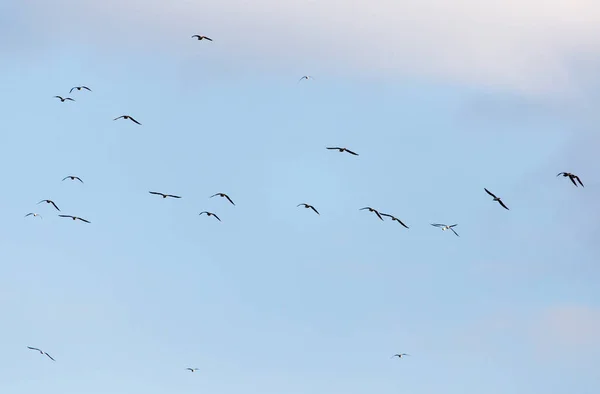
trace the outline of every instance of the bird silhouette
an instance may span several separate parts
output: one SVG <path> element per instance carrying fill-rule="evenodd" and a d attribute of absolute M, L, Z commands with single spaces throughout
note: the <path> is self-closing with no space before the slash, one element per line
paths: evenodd
<path fill-rule="evenodd" d="M 194 35 L 190 38 L 198 38 L 196 39 L 200 41 L 204 39 L 205 39 L 209 41 L 213 41 L 212 39 L 206 36 L 202 35 Z"/>
<path fill-rule="evenodd" d="M 91 223 L 91 222 L 85 219 L 78 217 L 70 215 L 57 215 L 60 217 L 66 218 L 70 218 L 75 221 L 75 220 L 79 220 L 87 223 Z"/>
<path fill-rule="evenodd" d="M 52 204 L 59 212 L 60 210 L 55 203 L 51 200 L 45 199 L 46 200 L 42 200 L 36 204 L 39 204 L 43 202 L 47 202 L 45 203 Z"/>
<path fill-rule="evenodd" d="M 226 198 L 231 204 L 235 206 L 235 204 L 227 194 L 223 193 L 217 193 L 209 197 L 211 198 L 217 196 Z"/>
<path fill-rule="evenodd" d="M 159 195 L 163 197 L 164 198 L 170 197 L 172 198 L 176 198 L 178 199 L 182 197 L 174 195 L 173 195 L 150 191 L 149 193 L 155 195 Z"/>
<path fill-rule="evenodd" d="M 492 193 L 486 188 L 483 189 L 488 193 L 486 194 L 488 194 L 493 197 L 493 201 L 497 201 L 501 206 L 508 210 L 510 209 L 504 204 L 500 198 L 496 196 Z"/>
<path fill-rule="evenodd" d="M 132 117 L 128 115 L 122 115 L 112 120 L 117 120 L 121 118 L 126 119 L 128 119 L 135 123 L 139 125 L 141 125 L 141 123 L 136 120 Z"/>
<path fill-rule="evenodd" d="M 33 347 L 27 346 L 28 349 L 40 352 L 40 354 L 46 355 L 49 358 L 53 361 L 55 361 L 55 359 L 53 358 L 47 353 L 37 348 Z"/>
<path fill-rule="evenodd" d="M 459 236 L 455 230 L 452 228 L 458 225 L 456 224 L 451 225 L 439 224 L 431 224 L 431 225 L 442 229 L 442 231 L 448 230 L 449 229 L 457 236 Z"/>
<path fill-rule="evenodd" d="M 221 219 L 215 214 L 211 212 L 205 211 L 204 211 L 199 214 L 200 215 L 205 214 L 210 217 L 210 216 L 214 216 L 217 220 L 221 221 Z"/>
<path fill-rule="evenodd" d="M 75 90 L 79 91 L 83 89 L 87 90 L 91 92 L 92 90 L 89 88 L 85 86 L 78 86 L 71 88 L 70 92 L 68 93 L 70 93 L 74 90 Z"/>
<path fill-rule="evenodd" d="M 57 98 L 61 100 L 61 102 L 70 101 L 75 101 L 75 100 L 69 97 L 64 98 L 61 96 L 54 96 L 54 98 Z"/>
<path fill-rule="evenodd" d="M 369 212 L 374 212 L 380 220 L 384 220 L 382 216 L 377 210 L 370 207 L 365 207 L 360 209 L 361 210 L 369 210 Z"/>
<path fill-rule="evenodd" d="M 333 150 L 337 150 L 340 152 L 346 152 L 350 154 L 358 156 L 358 154 L 346 148 L 342 147 L 328 147 L 325 149 Z"/>
<path fill-rule="evenodd" d="M 297 207 L 303 206 L 307 209 L 309 208 L 313 210 L 313 211 L 319 215 L 321 214 L 315 209 L 315 207 L 309 204 L 305 203 L 300 203 L 302 204 L 298 204 Z"/>
<path fill-rule="evenodd" d="M 577 175 L 567 172 L 562 172 L 558 174 L 557 173 L 557 177 L 561 175 L 564 177 L 568 177 L 575 186 L 578 187 L 577 183 L 575 181 L 576 179 L 583 188 L 584 186 L 580 179 Z"/>
<path fill-rule="evenodd" d="M 84 182 L 77 176 L 69 175 L 62 179 L 62 181 L 63 181 L 70 178 L 72 180 L 77 180 L 81 182 L 82 183 Z"/>
<path fill-rule="evenodd" d="M 26 217 L 30 216 L 37 217 L 41 217 L 39 218 L 43 219 L 41 215 L 40 214 L 31 212 L 32 213 L 28 213 L 28 214 L 24 216 Z"/>

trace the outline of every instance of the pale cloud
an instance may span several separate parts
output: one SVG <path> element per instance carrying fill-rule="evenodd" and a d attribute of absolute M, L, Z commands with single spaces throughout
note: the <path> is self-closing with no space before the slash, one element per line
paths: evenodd
<path fill-rule="evenodd" d="M 158 48 L 176 50 L 184 41 L 175 43 L 174 38 L 186 39 L 194 32 L 216 36 L 215 45 L 224 45 L 240 54 L 237 60 L 272 70 L 294 67 L 303 68 L 310 74 L 316 69 L 324 72 L 355 73 L 377 76 L 434 78 L 445 82 L 490 87 L 528 93 L 577 93 L 583 84 L 577 74 L 580 65 L 598 58 L 600 49 L 597 39 L 600 34 L 600 3 L 594 0 L 280 0 L 213 0 L 209 1 L 175 0 L 23 0 L 17 13 L 23 28 L 33 34 L 47 44 L 61 36 L 72 35 L 88 41 L 88 45 L 103 43 L 126 48 L 135 44 L 144 49 Z"/>

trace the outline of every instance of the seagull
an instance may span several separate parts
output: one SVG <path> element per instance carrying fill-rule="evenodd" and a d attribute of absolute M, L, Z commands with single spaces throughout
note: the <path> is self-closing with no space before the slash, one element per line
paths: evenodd
<path fill-rule="evenodd" d="M 57 215 L 60 217 L 68 218 L 72 218 L 74 220 L 79 220 L 88 223 L 92 223 L 87 220 L 79 217 L 68 215 Z"/>
<path fill-rule="evenodd" d="M 53 361 L 55 361 L 55 359 L 54 359 L 47 353 L 37 348 L 27 346 L 28 349 L 37 351 L 41 352 L 39 353 L 45 355 L 48 357 Z"/>
<path fill-rule="evenodd" d="M 62 181 L 63 181 L 70 178 L 71 180 L 75 180 L 75 179 L 80 181 L 82 184 L 83 182 L 79 177 L 71 175 L 69 175 L 62 179 Z"/>
<path fill-rule="evenodd" d="M 312 76 L 306 75 L 302 77 L 301 77 L 298 82 L 299 83 L 304 79 L 308 80 L 311 79 L 315 79 Z"/>
<path fill-rule="evenodd" d="M 381 216 L 384 216 L 392 218 L 392 221 L 396 221 L 400 223 L 403 226 L 408 229 L 409 227 L 407 226 L 400 220 L 394 216 L 389 214 L 381 213 Z"/>
<path fill-rule="evenodd" d="M 484 189 L 489 195 L 493 197 L 493 201 L 497 201 L 501 206 L 508 210 L 510 209 L 502 202 L 500 198 L 497 197 L 487 189 L 485 187 Z"/>
<path fill-rule="evenodd" d="M 311 205 L 306 203 L 300 203 L 302 204 L 298 204 L 297 207 L 303 206 L 308 209 L 309 208 L 311 209 L 316 213 L 320 215 L 318 211 L 314 208 L 315 207 Z"/>
<path fill-rule="evenodd" d="M 375 212 L 375 214 L 380 218 L 378 219 L 385 220 L 381 217 L 383 216 L 376 210 L 370 207 L 363 207 L 365 208 L 361 208 L 360 210 L 364 210 L 366 209 L 370 211 L 368 212 Z"/>
<path fill-rule="evenodd" d="M 194 372 L 198 370 L 198 368 L 186 368 L 186 370 L 188 370 L 192 372 Z"/>
<path fill-rule="evenodd" d="M 61 100 L 61 102 L 65 102 L 67 100 L 71 101 L 75 101 L 75 100 L 69 97 L 64 98 L 60 96 L 54 96 L 54 98 L 57 98 Z"/>
<path fill-rule="evenodd" d="M 41 215 L 40 214 L 31 212 L 32 213 L 28 213 L 28 214 L 24 216 L 26 217 L 31 216 L 35 217 L 39 217 L 43 219 Z"/>
<path fill-rule="evenodd" d="M 52 204 L 59 212 L 60 210 L 55 203 L 51 200 L 45 199 L 47 200 L 42 200 L 36 204 L 39 204 L 43 202 L 45 202 L 49 204 Z"/>
<path fill-rule="evenodd" d="M 344 151 L 353 155 L 359 156 L 358 155 L 358 154 L 346 148 L 342 147 L 328 147 L 325 149 L 333 150 L 337 150 L 340 152 L 344 152 Z"/>
<path fill-rule="evenodd" d="M 444 231 L 449 229 L 457 236 L 459 236 L 453 228 L 454 227 L 458 225 L 456 224 L 451 225 L 439 224 L 430 224 L 433 226 L 441 228 L 443 232 Z"/>
<path fill-rule="evenodd" d="M 400 353 L 402 354 L 396 354 L 393 356 L 392 357 L 392 358 L 396 357 L 401 358 L 404 356 L 409 356 L 411 355 L 404 353 Z"/>
<path fill-rule="evenodd" d="M 567 172 L 562 172 L 558 174 L 557 173 L 557 177 L 561 175 L 564 177 L 569 177 L 569 178 L 576 187 L 578 186 L 575 181 L 576 179 L 583 188 L 584 186 L 580 179 L 577 175 Z"/>
<path fill-rule="evenodd" d="M 207 216 L 211 217 L 209 216 L 214 216 L 217 220 L 221 221 L 221 219 L 215 214 L 211 212 L 204 211 L 199 214 L 200 215 L 202 215 L 204 212 Z"/>
<path fill-rule="evenodd" d="M 194 35 L 190 38 L 197 38 L 197 40 L 201 40 L 205 39 L 209 41 L 213 41 L 212 39 L 206 36 L 200 35 Z"/>
<path fill-rule="evenodd" d="M 77 89 L 76 90 L 80 91 L 82 88 L 87 90 L 91 92 L 91 89 L 85 86 L 78 86 L 71 88 L 70 92 L 69 92 L 70 94 L 73 90 Z"/>
<path fill-rule="evenodd" d="M 163 196 L 161 197 L 165 198 L 169 197 L 173 198 L 177 198 L 178 199 L 182 197 L 174 195 L 159 193 L 161 192 L 156 192 L 150 191 L 149 193 L 151 194 Z"/>
<path fill-rule="evenodd" d="M 225 197 L 231 204 L 235 206 L 235 204 L 230 198 L 227 194 L 223 193 L 217 193 L 209 197 L 211 198 L 217 196 L 221 197 Z"/>
<path fill-rule="evenodd" d="M 140 123 L 130 116 L 128 115 L 124 115 L 120 116 L 112 120 L 116 120 L 121 118 L 125 119 L 128 119 L 139 125 L 141 125 L 141 123 Z"/>

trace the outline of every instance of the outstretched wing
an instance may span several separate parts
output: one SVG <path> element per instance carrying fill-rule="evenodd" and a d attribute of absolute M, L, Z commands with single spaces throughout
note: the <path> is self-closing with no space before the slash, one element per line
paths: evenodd
<path fill-rule="evenodd" d="M 578 187 L 578 186 L 574 179 L 574 176 L 569 176 L 569 178 L 573 184 L 577 187 Z"/>
<path fill-rule="evenodd" d="M 135 123 L 139 125 L 141 125 L 141 123 L 140 123 L 136 120 L 130 116 L 129 115 L 129 119 Z"/>
<path fill-rule="evenodd" d="M 42 352 L 40 349 L 33 347 L 27 346 L 28 349 L 37 351 Z"/>
<path fill-rule="evenodd" d="M 458 236 L 459 236 L 455 230 L 451 227 L 450 228 L 455 235 Z"/>
<path fill-rule="evenodd" d="M 579 183 L 583 188 L 584 186 L 579 177 L 575 175 L 574 177 Z"/>
<path fill-rule="evenodd" d="M 229 196 L 225 194 L 224 196 L 231 204 L 235 206 L 235 203 L 231 200 Z"/>
<path fill-rule="evenodd" d="M 164 194 L 159 192 L 157 192 L 149 191 L 150 194 L 164 196 Z"/>
<path fill-rule="evenodd" d="M 347 152 L 353 155 L 359 156 L 358 155 L 358 154 L 350 150 L 346 149 L 345 148 L 346 152 Z"/>
<path fill-rule="evenodd" d="M 121 116 L 120 116 L 116 118 L 112 119 L 114 120 L 117 120 L 121 118 L 124 118 L 124 115 L 123 115 Z"/>
<path fill-rule="evenodd" d="M 91 92 L 92 90 L 89 88 L 85 86 L 81 86 L 81 88 L 85 89 Z"/>
<path fill-rule="evenodd" d="M 494 198 L 498 198 L 486 188 L 483 189 L 486 191 L 487 195 L 488 194 Z"/>
<path fill-rule="evenodd" d="M 167 197 L 177 198 L 181 198 L 181 196 L 179 196 L 167 194 Z"/>
<path fill-rule="evenodd" d="M 212 215 L 213 216 L 220 221 L 222 220 L 215 214 L 213 212 Z"/>
<path fill-rule="evenodd" d="M 439 227 L 444 227 L 447 225 L 443 224 L 431 224 L 432 226 Z"/>
<path fill-rule="evenodd" d="M 333 150 L 339 150 L 343 148 L 338 147 L 326 147 L 326 149 Z"/>
<path fill-rule="evenodd" d="M 499 204 L 506 209 L 509 210 L 509 208 L 504 204 L 502 200 L 498 200 Z"/>
<path fill-rule="evenodd" d="M 55 359 L 48 354 L 49 353 L 44 352 L 45 355 L 53 361 L 55 361 Z"/>
<path fill-rule="evenodd" d="M 309 207 L 316 213 L 320 215 L 318 211 L 311 205 Z"/>
<path fill-rule="evenodd" d="M 379 219 L 383 221 L 384 220 L 383 218 L 377 210 L 374 210 L 374 212 L 375 212 Z"/>
<path fill-rule="evenodd" d="M 396 218 L 397 221 L 403 226 L 408 229 L 409 229 L 409 227 L 405 225 L 402 221 Z"/>
<path fill-rule="evenodd" d="M 54 202 L 50 200 L 47 201 L 52 204 L 59 212 L 60 210 Z"/>
<path fill-rule="evenodd" d="M 87 223 L 91 223 L 91 222 L 85 219 L 78 217 L 75 218 L 79 220 Z"/>

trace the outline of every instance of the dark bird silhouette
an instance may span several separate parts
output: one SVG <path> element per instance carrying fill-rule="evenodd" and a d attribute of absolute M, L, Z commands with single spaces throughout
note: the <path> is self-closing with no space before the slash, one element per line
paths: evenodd
<path fill-rule="evenodd" d="M 69 175 L 62 179 L 62 181 L 63 181 L 70 178 L 72 180 L 77 180 L 81 182 L 82 183 L 84 183 L 79 177 L 71 175 Z"/>
<path fill-rule="evenodd" d="M 27 346 L 28 349 L 40 352 L 40 354 L 46 355 L 49 358 L 53 361 L 55 361 L 55 359 L 53 358 L 47 353 L 37 348 L 33 347 Z"/>
<path fill-rule="evenodd" d="M 456 224 L 451 225 L 439 224 L 431 224 L 431 225 L 442 229 L 442 231 L 448 230 L 449 229 L 457 236 L 459 236 L 453 228 L 454 227 L 458 225 Z"/>
<path fill-rule="evenodd" d="M 75 221 L 75 220 L 79 220 L 87 223 L 91 223 L 91 222 L 85 219 L 79 217 L 68 215 L 57 215 L 60 217 L 66 218 L 70 218 Z"/>
<path fill-rule="evenodd" d="M 361 210 L 369 210 L 369 212 L 374 212 L 378 217 L 380 219 L 383 221 L 384 220 L 382 216 L 377 210 L 370 207 L 365 207 L 360 209 Z"/>
<path fill-rule="evenodd" d="M 576 179 L 583 188 L 584 186 L 580 179 L 577 175 L 567 172 L 562 172 L 558 174 L 557 173 L 557 177 L 561 175 L 564 177 L 569 177 L 569 178 L 576 187 L 578 187 L 577 183 L 575 181 Z"/>
<path fill-rule="evenodd" d="M 40 214 L 31 212 L 32 213 L 28 213 L 28 214 L 24 216 L 26 217 L 30 216 L 37 217 L 41 217 L 39 218 L 43 219 L 41 215 Z"/>
<path fill-rule="evenodd" d="M 346 148 L 342 147 L 328 147 L 325 149 L 333 150 L 337 150 L 340 152 L 346 152 L 351 154 L 354 155 L 358 156 L 358 154 Z"/>
<path fill-rule="evenodd" d="M 404 356 L 409 356 L 411 355 L 404 353 L 400 353 L 402 354 L 396 354 L 393 356 L 392 357 L 392 358 L 396 357 L 401 358 Z"/>
<path fill-rule="evenodd" d="M 140 123 L 132 117 L 128 115 L 122 115 L 112 120 L 117 120 L 121 118 L 126 119 L 128 119 L 139 125 L 141 125 L 141 123 Z"/>
<path fill-rule="evenodd" d="M 231 204 L 235 206 L 235 204 L 227 194 L 223 193 L 217 193 L 209 197 L 211 198 L 217 196 L 226 198 Z"/>
<path fill-rule="evenodd" d="M 213 41 L 212 39 L 206 36 L 200 35 L 194 35 L 190 38 L 197 38 L 197 40 L 201 40 L 205 39 L 209 41 Z"/>
<path fill-rule="evenodd" d="M 64 98 L 60 96 L 54 96 L 54 98 L 57 98 L 61 100 L 61 102 L 65 102 L 66 100 L 71 101 L 75 101 L 75 100 L 69 97 Z"/>
<path fill-rule="evenodd" d="M 302 77 L 301 77 L 298 82 L 299 84 L 302 80 L 307 79 L 305 80 L 314 79 L 312 76 L 306 75 Z"/>
<path fill-rule="evenodd" d="M 192 372 L 194 372 L 198 370 L 198 368 L 186 368 L 186 370 L 188 370 Z"/>
<path fill-rule="evenodd" d="M 486 188 L 483 189 L 487 192 L 486 193 L 493 197 L 493 201 L 497 201 L 501 206 L 508 210 L 510 209 L 501 201 L 501 199 L 496 196 L 492 193 Z"/>
<path fill-rule="evenodd" d="M 200 215 L 205 214 L 210 217 L 210 216 L 214 216 L 217 220 L 221 221 L 221 219 L 215 214 L 211 212 L 204 211 L 199 214 Z"/>
<path fill-rule="evenodd" d="M 400 223 L 403 226 L 408 229 L 409 227 L 407 226 L 400 220 L 394 216 L 389 214 L 381 213 L 381 216 L 384 216 L 392 218 L 392 221 L 396 221 Z"/>
<path fill-rule="evenodd" d="M 182 197 L 174 195 L 173 195 L 150 191 L 149 193 L 155 195 L 159 195 L 163 197 L 164 198 L 170 197 L 172 198 L 176 198 L 178 199 Z"/>
<path fill-rule="evenodd" d="M 85 86 L 78 86 L 71 88 L 70 92 L 69 92 L 70 94 L 73 90 L 77 90 L 79 91 L 83 89 L 87 90 L 91 92 L 92 90 L 89 88 Z"/>
<path fill-rule="evenodd" d="M 300 203 L 302 204 L 298 204 L 297 207 L 303 206 L 307 209 L 309 208 L 313 210 L 316 213 L 320 215 L 318 211 L 315 208 L 315 207 L 309 204 L 305 203 Z"/>
<path fill-rule="evenodd" d="M 43 202 L 45 202 L 49 204 L 52 204 L 59 212 L 60 210 L 55 203 L 51 200 L 45 199 L 47 200 L 42 200 L 36 204 L 39 204 Z"/>

